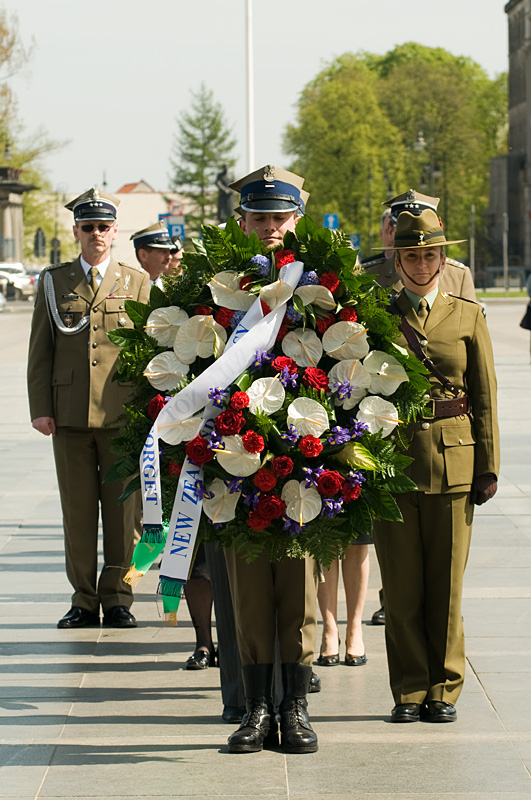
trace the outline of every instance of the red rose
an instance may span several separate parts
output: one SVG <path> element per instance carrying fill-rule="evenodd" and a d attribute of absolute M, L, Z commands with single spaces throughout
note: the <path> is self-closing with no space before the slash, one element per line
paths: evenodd
<path fill-rule="evenodd" d="M 319 477 L 317 483 L 317 489 L 320 494 L 327 497 L 331 497 L 338 493 L 343 487 L 344 480 L 340 473 L 336 471 L 326 470 Z"/>
<path fill-rule="evenodd" d="M 247 392 L 237 391 L 239 392 L 235 392 L 230 401 L 230 405 L 235 409 L 242 409 L 248 406 L 250 401 Z"/>
<path fill-rule="evenodd" d="M 151 420 L 155 421 L 158 415 L 162 409 L 165 405 L 165 401 L 163 397 L 159 394 L 158 394 L 150 400 L 148 404 L 147 410 L 147 414 Z"/>
<path fill-rule="evenodd" d="M 254 511 L 255 514 L 266 519 L 271 520 L 280 518 L 285 513 L 286 505 L 284 501 L 277 495 L 264 495 L 259 499 Z"/>
<path fill-rule="evenodd" d="M 265 302 L 261 300 L 261 306 L 264 317 L 265 316 L 271 312 L 271 308 Z"/>
<path fill-rule="evenodd" d="M 212 309 L 204 305 L 198 305 L 195 310 L 195 315 L 207 315 L 207 316 L 212 314 Z"/>
<path fill-rule="evenodd" d="M 319 281 L 320 285 L 321 285 L 328 289 L 333 293 L 338 289 L 339 285 L 339 280 L 337 274 L 331 271 L 320 276 Z"/>
<path fill-rule="evenodd" d="M 240 279 L 239 286 L 240 290 L 246 290 L 253 282 L 253 278 L 250 276 L 245 276 Z"/>
<path fill-rule="evenodd" d="M 307 435 L 299 440 L 299 449 L 305 457 L 312 458 L 317 457 L 321 453 L 323 446 L 321 442 L 318 438 L 311 435 Z"/>
<path fill-rule="evenodd" d="M 318 368 L 307 367 L 302 377 L 302 380 L 306 386 L 319 390 L 323 389 L 328 392 L 329 388 L 329 384 L 328 377 L 324 371 Z"/>
<path fill-rule="evenodd" d="M 208 448 L 206 440 L 202 436 L 198 435 L 186 444 L 185 451 L 188 458 L 191 462 L 197 466 L 199 466 L 210 461 L 214 458 L 213 452 Z"/>
<path fill-rule="evenodd" d="M 283 266 L 296 260 L 294 252 L 288 249 L 281 249 L 275 252 L 275 263 L 277 268 L 279 269 Z"/>
<path fill-rule="evenodd" d="M 220 435 L 229 436 L 239 434 L 245 424 L 245 420 L 241 411 L 236 411 L 232 408 L 228 408 L 217 416 L 214 423 L 216 430 Z"/>
<path fill-rule="evenodd" d="M 224 328 L 226 328 L 229 326 L 234 313 L 234 311 L 225 307 L 220 307 L 214 315 L 214 320 Z"/>
<path fill-rule="evenodd" d="M 248 526 L 255 530 L 260 531 L 265 529 L 270 525 L 271 520 L 258 515 L 252 510 L 246 522 Z"/>
<path fill-rule="evenodd" d="M 339 315 L 342 321 L 350 321 L 357 322 L 357 314 L 354 308 L 342 308 Z"/>
<path fill-rule="evenodd" d="M 176 476 L 180 476 L 182 469 L 182 464 L 178 464 L 174 461 L 170 461 L 168 467 L 168 474 Z"/>
<path fill-rule="evenodd" d="M 361 493 L 361 486 L 357 485 L 352 487 L 346 483 L 344 483 L 342 491 L 342 498 L 344 503 L 348 503 L 358 499 Z"/>
<path fill-rule="evenodd" d="M 246 432 L 242 437 L 242 442 L 245 449 L 250 453 L 256 454 L 260 452 L 264 449 L 265 445 L 263 437 L 255 432 L 251 430 Z"/>
<path fill-rule="evenodd" d="M 292 473 L 294 464 L 291 458 L 287 456 L 277 456 L 272 460 L 271 465 L 273 472 L 277 477 L 282 479 L 286 477 Z"/>
<path fill-rule="evenodd" d="M 254 477 L 254 483 L 257 488 L 261 491 L 267 492 L 272 490 L 276 485 L 277 481 L 275 475 L 269 470 L 265 468 L 260 468 Z"/>
<path fill-rule="evenodd" d="M 288 327 L 285 325 L 281 325 L 278 332 L 276 339 L 277 342 L 280 342 L 286 336 L 289 331 Z"/>
<path fill-rule="evenodd" d="M 275 358 L 271 364 L 271 367 L 277 372 L 281 372 L 284 368 L 288 368 L 291 374 L 297 373 L 298 369 L 296 362 L 292 359 L 284 356 L 280 356 Z"/>
<path fill-rule="evenodd" d="M 318 317 L 316 323 L 316 327 L 319 333 L 323 334 L 330 326 L 336 322 L 335 316 L 330 313 L 325 317 Z"/>

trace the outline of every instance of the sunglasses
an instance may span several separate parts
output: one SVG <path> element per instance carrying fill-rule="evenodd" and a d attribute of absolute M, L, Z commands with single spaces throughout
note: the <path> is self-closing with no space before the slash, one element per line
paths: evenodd
<path fill-rule="evenodd" d="M 105 233 L 109 231 L 112 226 L 108 224 L 104 223 L 100 223 L 96 225 L 90 224 L 84 224 L 80 226 L 82 231 L 86 233 L 91 233 L 95 228 L 101 233 Z"/>

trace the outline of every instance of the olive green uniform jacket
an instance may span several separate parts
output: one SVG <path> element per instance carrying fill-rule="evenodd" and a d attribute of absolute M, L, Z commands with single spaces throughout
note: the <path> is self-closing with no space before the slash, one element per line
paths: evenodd
<path fill-rule="evenodd" d="M 419 420 L 409 425 L 406 432 L 411 442 L 409 454 L 415 459 L 408 471 L 419 490 L 397 497 L 404 519 L 403 523 L 380 522 L 375 525 L 374 538 L 382 576 L 386 614 L 386 641 L 391 688 L 396 703 L 421 703 L 426 699 L 455 703 L 463 685 L 465 669 L 464 637 L 461 613 L 462 582 L 469 549 L 473 511 L 469 493 L 474 478 L 488 473 L 499 474 L 499 436 L 496 411 L 496 382 L 490 338 L 481 308 L 478 304 L 440 293 L 436 297 L 423 328 L 405 292 L 401 292 L 396 301 L 400 311 L 417 333 L 425 350 L 442 374 L 469 397 L 471 414 Z M 435 377 L 430 376 L 432 398 L 451 397 Z M 403 337 L 398 344 L 411 350 Z"/>
<path fill-rule="evenodd" d="M 54 418 L 57 432 L 53 439 L 54 452 L 63 516 L 67 576 L 74 588 L 71 604 L 97 614 L 101 605 L 104 611 L 118 605 L 129 607 L 132 601 L 131 589 L 121 580 L 129 566 L 133 545 L 134 517 L 134 499 L 119 505 L 117 501 L 123 487 L 119 482 L 103 484 L 103 477 L 114 461 L 109 441 L 117 432 L 113 426 L 131 389 L 112 380 L 120 350 L 108 340 L 107 331 L 133 325 L 125 313 L 125 299 L 147 302 L 149 295 L 149 276 L 143 270 L 111 260 L 97 292 L 94 296 L 79 259 L 50 269 L 59 316 L 67 327 L 74 327 L 84 315 L 90 315 L 90 325 L 72 336 L 61 332 L 51 319 L 44 293 L 44 273 L 40 279 L 31 330 L 28 363 L 28 390 L 31 419 L 45 416 Z M 97 578 L 98 524 L 100 507 L 103 529 L 104 568 Z"/>

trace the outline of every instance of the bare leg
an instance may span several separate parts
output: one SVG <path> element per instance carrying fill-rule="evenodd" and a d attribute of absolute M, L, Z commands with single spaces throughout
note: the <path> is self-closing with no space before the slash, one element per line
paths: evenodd
<path fill-rule="evenodd" d="M 339 635 L 337 623 L 337 601 L 339 569 L 338 558 L 332 564 L 329 570 L 324 569 L 325 582 L 318 585 L 318 600 L 323 623 L 323 628 L 321 648 L 321 655 L 326 656 L 336 655 L 339 651 Z"/>
<path fill-rule="evenodd" d="M 346 653 L 356 656 L 364 655 L 365 651 L 362 628 L 362 615 L 367 592 L 369 576 L 369 564 L 368 545 L 351 545 L 342 561 L 342 572 L 346 598 L 347 614 Z"/>
<path fill-rule="evenodd" d="M 190 579 L 185 583 L 184 591 L 190 614 L 195 629 L 196 639 L 196 645 L 195 649 L 201 649 L 213 653 L 214 649 L 211 633 L 212 591 L 210 580 L 206 579 Z"/>

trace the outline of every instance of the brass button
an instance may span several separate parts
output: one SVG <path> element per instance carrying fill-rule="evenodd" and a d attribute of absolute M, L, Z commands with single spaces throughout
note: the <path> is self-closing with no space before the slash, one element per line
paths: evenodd
<path fill-rule="evenodd" d="M 97 331 L 98 330 L 98 326 L 96 325 L 93 326 L 93 331 Z"/>
<path fill-rule="evenodd" d="M 92 344 L 92 348 L 97 348 L 98 344 L 95 342 L 93 343 Z"/>
<path fill-rule="evenodd" d="M 424 430 L 428 430 L 430 426 L 431 425 L 427 422 L 423 422 L 421 426 L 422 429 Z"/>
<path fill-rule="evenodd" d="M 423 338 L 420 342 L 421 346 L 424 347 L 428 345 L 428 340 L 424 339 Z"/>
<path fill-rule="evenodd" d="M 431 399 L 430 398 L 430 395 L 426 393 L 427 394 L 424 394 L 422 399 L 427 400 Z"/>
<path fill-rule="evenodd" d="M 463 441 L 460 437 L 459 441 L 459 445 L 462 445 L 463 443 Z"/>
<path fill-rule="evenodd" d="M 120 309 L 124 309 L 124 305 L 120 305 L 119 308 Z"/>
<path fill-rule="evenodd" d="M 98 310 L 98 307 L 94 307 L 93 310 L 95 312 L 99 311 Z"/>
<path fill-rule="evenodd" d="M 95 360 L 93 361 L 92 362 L 92 366 L 95 366 L 99 363 Z"/>

